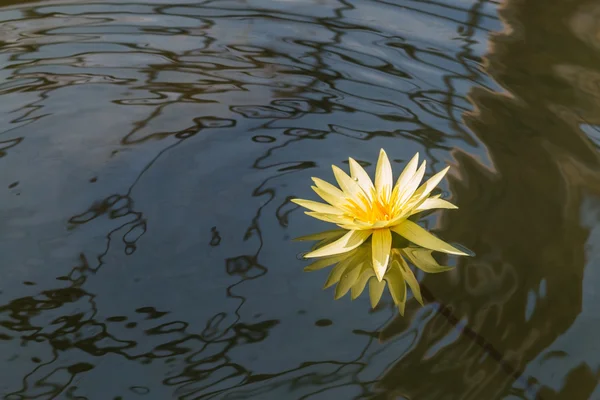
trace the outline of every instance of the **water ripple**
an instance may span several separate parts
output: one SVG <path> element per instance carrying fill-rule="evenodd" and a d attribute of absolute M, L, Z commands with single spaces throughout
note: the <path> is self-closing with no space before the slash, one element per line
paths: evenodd
<path fill-rule="evenodd" d="M 577 121 L 586 121 L 578 135 L 553 136 L 512 147 L 514 126 L 501 124 L 515 115 L 532 126 L 538 122 L 511 108 L 510 98 L 536 105 L 523 91 L 502 73 L 502 35 L 497 2 L 482 0 L 438 1 L 181 1 L 82 2 L 63 0 L 38 3 L 3 1 L 0 10 L 0 112 L 0 158 L 6 183 L 0 214 L 0 251 L 4 256 L 0 306 L 0 351 L 8 368 L 0 384 L 6 399 L 96 398 L 119 399 L 132 397 L 195 399 L 288 398 L 443 398 L 479 399 L 484 394 L 532 398 L 547 390 L 533 382 L 540 370 L 528 370 L 531 358 L 553 359 L 540 346 L 528 345 L 540 337 L 545 346 L 553 341 L 535 330 L 552 325 L 552 338 L 567 330 L 577 310 L 564 307 L 565 318 L 539 317 L 562 277 L 530 267 L 542 262 L 514 249 L 520 241 L 510 241 L 481 221 L 507 222 L 516 207 L 511 196 L 535 198 L 561 184 L 570 195 L 546 210 L 543 221 L 564 211 L 564 225 L 576 220 L 580 182 L 573 175 L 596 179 L 598 131 L 589 106 L 581 108 Z M 390 300 L 371 312 L 361 299 L 352 304 L 331 301 L 331 293 L 318 290 L 321 277 L 304 276 L 295 254 L 305 250 L 288 239 L 318 226 L 300 217 L 291 198 L 307 196 L 310 176 L 321 176 L 351 155 L 369 168 L 378 148 L 385 146 L 397 165 L 419 150 L 435 168 L 458 163 L 449 184 L 463 213 L 444 228 L 482 256 L 455 275 L 421 280 L 437 293 L 423 310 L 408 306 L 405 319 L 395 318 Z M 530 171 L 515 175 L 511 155 L 520 148 L 535 148 L 552 184 L 532 193 L 538 182 Z M 553 69 L 577 95 L 593 96 L 594 71 L 565 63 Z M 525 316 L 527 293 L 547 281 L 547 295 L 539 297 L 523 322 L 516 319 L 514 309 Z M 573 160 L 575 154 L 539 150 L 565 142 L 585 153 L 585 168 Z M 581 240 L 573 246 L 575 270 L 584 266 Z M 555 101 L 551 108 L 568 121 L 570 108 Z M 498 83 L 484 67 L 486 54 L 501 50 L 490 58 Z M 575 34 L 592 42 L 594 37 L 575 24 Z M 587 365 L 572 372 L 588 378 Z M 573 237 L 584 237 L 578 226 L 572 226 Z M 551 247 L 558 254 L 567 240 Z M 550 251 L 534 241 L 534 251 Z M 518 167 L 533 163 L 524 156 Z M 569 292 L 576 297 L 576 278 Z"/>

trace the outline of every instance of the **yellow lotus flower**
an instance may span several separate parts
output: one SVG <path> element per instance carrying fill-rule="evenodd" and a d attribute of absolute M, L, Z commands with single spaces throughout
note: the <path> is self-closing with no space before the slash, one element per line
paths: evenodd
<path fill-rule="evenodd" d="M 337 240 L 305 255 L 306 258 L 321 257 L 340 254 L 356 249 L 372 235 L 372 263 L 375 275 L 380 283 L 383 279 L 389 264 L 393 231 L 415 244 L 428 249 L 459 255 L 467 254 L 434 236 L 408 218 L 413 215 L 426 210 L 441 208 L 456 210 L 456 206 L 438 196 L 430 196 L 431 192 L 444 177 L 449 167 L 436 174 L 419 187 L 425 173 L 426 160 L 417 169 L 419 158 L 418 152 L 409 162 L 394 185 L 391 165 L 386 153 L 381 149 L 377 165 L 374 184 L 363 168 L 354 159 L 349 158 L 350 176 L 333 164 L 332 169 L 340 189 L 318 178 L 312 178 L 315 184 L 312 188 L 328 204 L 302 199 L 292 199 L 295 203 L 310 210 L 305 214 L 324 221 L 333 223 L 349 231 Z"/>
<path fill-rule="evenodd" d="M 447 271 L 452 267 L 440 266 L 431 254 L 432 250 L 412 246 L 401 248 L 393 248 L 390 252 L 390 264 L 381 281 L 376 277 L 372 262 L 372 247 L 366 242 L 354 249 L 337 255 L 323 257 L 304 268 L 306 272 L 315 271 L 334 265 L 324 286 L 326 288 L 336 285 L 335 292 L 335 299 L 341 298 L 350 291 L 353 300 L 360 296 L 368 284 L 371 305 L 374 309 L 383 295 L 386 284 L 394 302 L 398 306 L 400 313 L 404 314 L 407 295 L 407 285 L 411 290 L 415 299 L 423 306 L 423 301 L 419 284 L 413 272 L 409 266 L 407 260 L 416 267 L 428 273 L 437 273 Z M 299 238 L 296 240 L 320 240 L 316 247 L 336 239 L 343 235 L 344 231 L 331 231 Z"/>

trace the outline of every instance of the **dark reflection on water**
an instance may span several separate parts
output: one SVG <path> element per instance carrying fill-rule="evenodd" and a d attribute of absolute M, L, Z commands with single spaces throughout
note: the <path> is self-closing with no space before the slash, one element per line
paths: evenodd
<path fill-rule="evenodd" d="M 588 1 L 507 1 L 499 13 L 497 1 L 228 1 L 182 2 L 1 2 L 0 15 L 0 156 L 1 172 L 0 245 L 2 280 L 0 284 L 0 352 L 3 358 L 0 391 L 7 399 L 249 398 L 568 399 L 600 398 L 598 371 L 596 268 L 599 264 L 600 127 L 598 99 L 600 8 Z M 319 290 L 325 275 L 301 273 L 304 263 L 295 256 L 306 249 L 288 239 L 323 229 L 322 224 L 304 216 L 289 199 L 310 196 L 309 176 L 331 177 L 329 167 L 351 155 L 372 170 L 380 146 L 396 161 L 395 170 L 418 150 L 438 169 L 450 162 L 454 170 L 445 189 L 461 210 L 429 216 L 427 222 L 445 238 L 475 250 L 477 258 L 459 261 L 455 271 L 420 278 L 427 303 L 423 309 L 410 299 L 405 317 L 399 318 L 389 296 L 372 312 L 365 296 L 353 301 L 333 301 L 331 292 Z"/>

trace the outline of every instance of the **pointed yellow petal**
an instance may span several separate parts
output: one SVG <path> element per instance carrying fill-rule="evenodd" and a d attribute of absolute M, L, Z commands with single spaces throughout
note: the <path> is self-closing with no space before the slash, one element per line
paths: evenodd
<path fill-rule="evenodd" d="M 376 279 L 369 279 L 369 292 L 370 300 L 372 308 L 375 308 L 379 302 L 383 293 L 385 286 L 385 281 L 379 281 Z"/>
<path fill-rule="evenodd" d="M 417 189 L 425 173 L 426 167 L 426 161 L 424 160 L 419 168 L 408 182 L 403 190 L 401 191 L 399 199 L 399 203 L 402 204 L 409 200 L 413 195 Z"/>
<path fill-rule="evenodd" d="M 406 286 L 405 281 L 400 268 L 391 268 L 386 275 L 385 278 L 387 282 L 389 291 L 392 296 L 394 302 L 398 307 L 402 315 L 404 314 L 404 310 L 406 301 Z"/>
<path fill-rule="evenodd" d="M 335 298 L 336 300 L 344 296 L 351 288 L 356 282 L 359 276 L 362 269 L 362 263 L 353 262 L 355 263 L 346 269 L 342 275 L 336 287 L 335 292 Z"/>
<path fill-rule="evenodd" d="M 353 230 L 355 231 L 350 231 L 345 235 L 336 241 L 319 249 L 309 253 L 304 256 L 306 258 L 320 257 L 344 253 L 354 249 L 359 246 L 371 235 L 371 231 L 363 230 Z"/>
<path fill-rule="evenodd" d="M 333 206 L 309 200 L 299 199 L 291 199 L 292 202 L 310 210 L 321 213 L 330 214 L 336 214 L 340 215 L 344 213 L 344 211 L 337 208 Z"/>
<path fill-rule="evenodd" d="M 327 191 L 321 188 L 314 186 L 310 186 L 315 192 L 319 196 L 328 203 L 333 206 L 341 209 L 346 205 L 345 196 L 342 191 L 332 186 L 331 187 L 339 192 L 339 195 L 335 195 L 330 192 L 332 191 Z"/>
<path fill-rule="evenodd" d="M 411 289 L 413 295 L 418 302 L 422 305 L 424 305 L 420 289 L 420 286 L 413 272 L 409 267 L 405 260 L 400 256 L 392 263 L 392 268 L 396 267 L 400 269 L 405 280 Z"/>
<path fill-rule="evenodd" d="M 422 186 L 418 188 L 414 194 L 415 199 L 416 197 L 415 203 L 426 197 L 437 185 L 441 181 L 448 171 L 450 167 L 449 166 L 437 173 L 425 182 Z"/>
<path fill-rule="evenodd" d="M 321 179 L 314 177 L 312 179 L 316 186 L 320 189 L 325 192 L 333 198 L 342 200 L 345 196 L 343 192 L 343 191 L 331 184 Z"/>
<path fill-rule="evenodd" d="M 431 209 L 458 209 L 458 207 L 451 203 L 447 201 L 440 198 L 435 197 L 431 197 L 426 199 L 417 207 L 413 211 L 413 213 L 419 212 Z"/>
<path fill-rule="evenodd" d="M 452 267 L 444 266 L 440 266 L 431 254 L 432 250 L 425 249 L 421 248 L 412 247 L 408 247 L 401 250 L 404 255 L 406 255 L 413 265 L 427 273 L 438 273 L 448 271 L 453 269 Z"/>
<path fill-rule="evenodd" d="M 292 240 L 296 241 L 317 241 L 335 238 L 336 239 L 342 236 L 347 232 L 342 229 L 333 229 L 335 230 L 330 230 L 312 234 L 301 236 Z"/>
<path fill-rule="evenodd" d="M 356 181 L 355 181 L 342 170 L 333 164 L 332 168 L 337 182 L 344 193 L 348 197 L 352 198 L 356 202 L 360 205 L 359 199 L 361 198 L 362 190 Z"/>
<path fill-rule="evenodd" d="M 381 281 L 385 274 L 388 265 L 390 254 L 392 239 L 391 233 L 389 229 L 379 229 L 373 231 L 372 244 L 372 256 L 373 268 L 378 280 Z"/>
<path fill-rule="evenodd" d="M 393 184 L 393 178 L 391 165 L 386 153 L 383 149 L 381 149 L 376 169 L 375 183 L 375 187 L 378 194 L 384 194 L 388 199 L 391 193 Z"/>
<path fill-rule="evenodd" d="M 417 170 L 419 157 L 418 151 L 409 162 L 404 169 L 400 175 L 395 186 L 395 190 L 402 192 L 403 188 L 405 188 L 409 182 L 415 174 Z"/>
<path fill-rule="evenodd" d="M 361 165 L 352 158 L 349 158 L 350 172 L 351 176 L 358 184 L 361 187 L 367 198 L 371 200 L 374 187 L 373 183 L 368 175 Z"/>
<path fill-rule="evenodd" d="M 309 272 L 316 271 L 337 263 L 348 257 L 348 253 L 344 253 L 344 254 L 323 258 L 316 261 L 310 264 L 304 268 L 304 272 Z"/>
<path fill-rule="evenodd" d="M 370 263 L 363 263 L 360 274 L 356 281 L 351 289 L 351 297 L 353 300 L 357 298 L 363 292 L 365 287 L 367 283 L 371 277 L 375 276 L 373 269 L 371 267 Z"/>
<path fill-rule="evenodd" d="M 457 255 L 467 255 L 467 254 L 436 237 L 415 223 L 409 220 L 405 220 L 404 222 L 391 228 L 395 232 L 402 236 L 413 243 L 425 248 Z"/>
<path fill-rule="evenodd" d="M 305 214 L 317 219 L 327 222 L 333 223 L 335 224 L 347 222 L 352 220 L 349 220 L 340 215 L 327 214 L 315 212 L 305 212 Z"/>

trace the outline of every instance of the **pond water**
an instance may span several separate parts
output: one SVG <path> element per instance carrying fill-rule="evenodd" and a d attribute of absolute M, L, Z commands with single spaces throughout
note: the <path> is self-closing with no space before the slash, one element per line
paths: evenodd
<path fill-rule="evenodd" d="M 594 0 L 381 0 L 97 1 L 2 1 L 0 8 L 0 393 L 7 399 L 511 399 L 599 399 L 600 310 L 600 5 Z M 373 311 L 368 297 L 333 299 L 332 289 L 322 290 L 327 271 L 304 273 L 306 244 L 290 239 L 329 228 L 328 224 L 307 217 L 291 198 L 313 198 L 310 176 L 332 181 L 331 163 L 346 168 L 349 155 L 362 162 L 372 175 L 380 147 L 387 149 L 396 175 L 417 150 L 429 163 L 428 176 L 450 164 L 452 170 L 440 186 L 460 210 L 434 212 L 425 221 L 442 238 L 471 249 L 477 256 L 451 259 L 453 271 L 419 277 L 426 300 L 424 308 L 409 298 L 405 315 L 401 317 L 387 292 Z"/>

